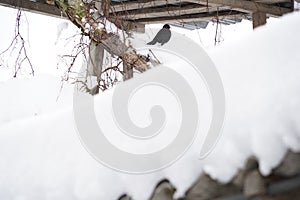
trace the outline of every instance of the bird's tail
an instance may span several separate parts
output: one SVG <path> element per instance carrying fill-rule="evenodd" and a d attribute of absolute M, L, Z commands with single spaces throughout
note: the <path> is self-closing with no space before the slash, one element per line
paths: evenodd
<path fill-rule="evenodd" d="M 154 40 L 151 41 L 146 44 L 149 45 L 155 45 L 156 43 L 156 41 Z"/>

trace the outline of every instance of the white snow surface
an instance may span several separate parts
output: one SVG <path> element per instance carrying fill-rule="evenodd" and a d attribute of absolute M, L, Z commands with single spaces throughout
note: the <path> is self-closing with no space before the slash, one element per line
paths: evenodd
<path fill-rule="evenodd" d="M 1 95 L 0 107 L 0 199 L 103 199 L 108 200 L 115 199 L 123 193 L 127 193 L 137 200 L 143 200 L 148 198 L 157 182 L 163 178 L 168 178 L 177 188 L 176 196 L 181 196 L 204 170 L 213 178 L 223 182 L 228 182 L 243 165 L 248 157 L 252 155 L 258 157 L 261 174 L 267 175 L 279 164 L 287 150 L 300 152 L 300 55 L 300 12 L 287 15 L 267 25 L 257 29 L 251 34 L 234 42 L 225 43 L 221 46 L 210 50 L 209 54 L 216 65 L 223 80 L 227 101 L 227 107 L 226 120 L 222 136 L 212 153 L 203 160 L 198 160 L 200 149 L 191 148 L 184 157 L 175 164 L 159 172 L 142 175 L 123 174 L 103 166 L 93 159 L 81 144 L 76 132 L 73 119 L 72 104 L 72 86 L 65 85 L 63 91 L 59 93 L 60 83 L 59 79 L 47 76 L 42 76 L 31 79 L 8 81 L 0 83 L 0 91 Z"/>

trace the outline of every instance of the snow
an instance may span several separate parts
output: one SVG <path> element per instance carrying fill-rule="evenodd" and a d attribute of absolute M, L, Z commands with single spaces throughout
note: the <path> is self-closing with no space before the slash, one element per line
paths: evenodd
<path fill-rule="evenodd" d="M 44 15 L 31 13 L 23 11 L 21 17 L 21 33 L 25 41 L 25 46 L 27 49 L 27 53 L 34 68 L 36 74 L 49 74 L 56 77 L 61 77 L 67 68 L 62 64 L 58 66 L 57 63 L 61 60 L 59 56 L 71 52 L 75 44 L 77 44 L 80 38 L 79 32 L 76 27 L 66 20 L 61 18 L 49 17 Z M 1 25 L 7 29 L 2 32 L 0 40 L 0 50 L 1 52 L 8 47 L 14 36 L 16 17 L 17 10 L 1 6 L 0 18 L 5 19 L 1 21 Z M 3 56 L 10 57 L 4 67 L 0 65 L 0 81 L 5 81 L 13 77 L 14 72 L 13 67 L 9 68 L 5 66 L 14 66 L 14 57 L 8 52 Z M 26 62 L 18 74 L 18 78 L 28 78 L 33 76 L 29 75 L 30 67 Z M 4 59 L 0 55 L 0 61 L 2 60 L 6 61 L 8 59 Z M 13 55 L 15 56 L 18 49 L 17 47 Z M 78 62 L 79 66 L 74 67 L 81 67 L 81 63 Z M 46 61 L 47 66 L 44 65 Z M 78 37 L 73 37 L 75 35 Z M 31 56 L 36 55 L 38 56 Z"/>
<path fill-rule="evenodd" d="M 268 175 L 271 171 L 280 161 L 288 147 L 299 152 L 299 109 L 299 81 L 300 77 L 299 68 L 299 63 L 300 43 L 297 35 L 300 31 L 300 27 L 295 25 L 299 22 L 299 13 L 295 13 L 286 16 L 280 20 L 276 20 L 266 26 L 256 29 L 252 35 L 238 41 L 224 44 L 211 52 L 211 57 L 214 61 L 223 79 L 223 82 L 227 96 L 228 110 L 227 124 L 224 131 L 224 139 L 220 142 L 226 144 L 232 142 L 233 138 L 244 137 L 240 142 L 249 141 L 244 145 L 249 149 L 249 153 L 259 158 L 261 174 Z M 225 153 L 220 143 L 214 152 L 218 156 Z M 214 156 L 210 156 L 211 162 L 219 162 Z M 232 158 L 241 152 L 230 152 Z M 219 179 L 226 182 L 232 177 L 220 178 Z M 226 51 L 227 57 L 223 56 Z M 223 173 L 220 171 L 212 173 Z M 218 147 L 221 148 L 218 152 Z"/>
<path fill-rule="evenodd" d="M 63 31 L 68 28 L 68 24 L 69 26 L 68 22 L 64 22 L 60 23 L 57 27 L 57 38 L 55 44 L 57 44 Z"/>
<path fill-rule="evenodd" d="M 1 110 L 0 119 L 0 126 L 6 123 L 17 120 L 32 117 L 51 112 L 58 110 L 64 109 L 72 106 L 72 104 L 68 105 L 72 100 L 72 88 L 69 84 L 64 84 L 58 79 L 52 76 L 46 75 L 40 75 L 30 79 L 14 80 L 12 79 L 2 83 L 0 83 L 0 90 L 6 97 L 1 99 L 0 110 Z"/>
<path fill-rule="evenodd" d="M 76 132 L 73 118 L 72 105 L 73 86 L 65 84 L 60 94 L 61 82 L 59 78 L 44 75 L 29 79 L 22 79 L 12 80 L 0 83 L 0 91 L 1 95 L 0 107 L 0 199 L 115 199 L 123 193 L 128 193 L 135 199 L 147 199 L 158 181 L 167 177 L 177 189 L 176 196 L 181 196 L 203 171 L 207 172 L 210 176 L 224 183 L 230 181 L 239 168 L 243 167 L 247 158 L 252 155 L 256 156 L 259 161 L 261 174 L 267 175 L 278 165 L 288 149 L 300 152 L 300 119 L 299 115 L 300 107 L 300 71 L 299 64 L 300 42 L 299 38 L 300 30 L 300 12 L 284 16 L 279 20 L 272 20 L 267 25 L 245 35 L 234 41 L 225 41 L 219 47 L 209 48 L 209 54 L 218 69 L 224 84 L 227 101 L 227 112 L 224 130 L 221 138 L 213 152 L 203 160 L 197 159 L 200 151 L 198 146 L 193 145 L 186 155 L 173 165 L 161 171 L 149 174 L 137 175 L 121 173 L 108 168 L 97 162 L 82 146 Z M 98 96 L 96 102 L 104 105 L 108 99 Z M 53 37 L 52 43 L 56 42 Z M 50 68 L 52 64 L 48 63 Z"/>

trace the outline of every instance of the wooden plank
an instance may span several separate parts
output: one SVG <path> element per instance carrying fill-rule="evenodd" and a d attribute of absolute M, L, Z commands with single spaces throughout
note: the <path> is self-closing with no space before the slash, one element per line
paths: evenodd
<path fill-rule="evenodd" d="M 178 23 L 186 22 L 205 21 L 210 21 L 217 18 L 217 16 L 220 20 L 222 19 L 229 18 L 227 19 L 244 18 L 249 14 L 242 13 L 238 11 L 220 11 L 222 12 L 205 13 L 193 14 L 178 16 L 168 16 L 153 18 L 143 18 L 135 20 L 135 22 L 150 24 L 151 23 L 171 23 L 180 22 Z"/>
<path fill-rule="evenodd" d="M 253 28 L 254 29 L 262 25 L 266 24 L 266 17 L 267 19 L 266 13 L 258 12 L 256 12 L 252 14 L 252 18 Z"/>
<path fill-rule="evenodd" d="M 91 44 L 89 48 L 89 54 L 87 70 L 88 71 L 88 75 L 92 76 L 96 76 L 98 81 L 100 80 L 101 76 L 102 69 L 104 56 L 104 49 L 101 45 L 97 45 L 95 42 L 91 42 Z"/>
<path fill-rule="evenodd" d="M 291 2 L 291 0 L 253 0 L 256 2 L 268 4 L 274 4 L 278 3 Z"/>
<path fill-rule="evenodd" d="M 196 3 L 203 5 L 207 5 L 207 2 L 209 6 L 228 6 L 232 8 L 234 10 L 251 13 L 256 12 L 261 12 L 266 13 L 272 16 L 280 16 L 284 14 L 293 11 L 290 9 L 284 8 L 272 5 L 265 4 L 251 1 L 241 0 L 186 0 L 187 2 Z"/>
<path fill-rule="evenodd" d="M 223 17 L 224 13 L 220 12 L 226 10 L 241 11 L 238 13 L 233 13 L 230 15 L 237 17 L 243 17 L 243 12 L 251 13 L 265 13 L 272 16 L 279 16 L 287 12 L 291 12 L 293 8 L 284 8 L 268 4 L 283 2 L 291 2 L 291 0 L 255 0 L 251 1 L 241 0 L 155 0 L 138 0 L 136 1 L 131 1 L 120 3 L 115 3 L 112 5 L 114 10 L 118 11 L 116 16 L 108 18 L 110 21 L 115 22 L 120 25 L 121 28 L 125 28 L 126 30 L 133 29 L 137 31 L 144 31 L 144 25 L 140 23 L 165 23 L 180 22 L 203 21 L 212 20 L 215 16 L 214 12 L 218 9 L 220 11 L 219 15 Z M 54 6 L 39 2 L 34 2 L 27 0 L 0 0 L 0 5 L 14 8 L 18 8 L 20 7 L 27 11 L 43 14 L 50 16 L 61 17 L 61 13 L 59 9 Z M 179 5 L 184 2 L 196 3 L 198 5 Z M 127 9 L 126 12 L 122 10 Z M 208 7 L 206 6 L 208 1 Z M 127 21 L 123 21 L 125 18 Z"/>
<path fill-rule="evenodd" d="M 191 12 L 196 11 L 194 12 L 206 11 L 207 9 L 208 8 L 202 5 L 186 5 L 184 6 L 170 6 L 154 8 L 148 8 L 132 10 L 116 12 L 116 15 L 121 17 L 136 18 L 156 17 L 160 17 L 169 15 L 173 15 L 188 14 L 187 12 Z"/>
<path fill-rule="evenodd" d="M 182 15 L 199 13 L 208 12 L 214 12 L 218 10 L 220 11 L 223 10 L 229 10 L 229 7 L 208 7 L 201 5 L 184 5 L 182 6 L 171 6 L 155 8 L 150 8 L 134 10 L 124 11 L 118 12 L 115 14 L 119 17 L 131 19 L 147 18 L 151 18 L 167 16 L 177 16 Z"/>
<path fill-rule="evenodd" d="M 119 19 L 114 16 L 109 17 L 108 8 L 105 8 L 106 12 L 107 10 L 107 13 L 104 13 L 108 16 L 108 20 L 112 22 L 120 29 L 127 31 L 131 31 L 143 33 L 145 32 L 145 25 L 143 24 L 133 23 L 135 22 L 124 21 Z M 99 1 L 95 3 L 95 7 L 99 10 L 102 10 L 103 6 L 102 2 L 100 1 Z M 111 3 L 110 1 L 106 3 Z"/>
<path fill-rule="evenodd" d="M 139 1 L 135 1 L 121 2 L 117 4 L 113 4 L 112 7 L 114 12 L 124 11 L 140 9 L 144 8 L 155 7 L 164 6 L 164 5 L 180 3 L 184 1 L 178 0 L 137 0 Z"/>
<path fill-rule="evenodd" d="M 126 20 L 122 21 L 122 27 L 117 27 L 120 28 L 123 30 L 127 31 L 131 31 L 140 33 L 144 33 L 145 31 L 145 25 L 141 23 L 129 21 L 124 21 Z M 108 19 L 112 21 L 113 21 L 113 18 Z"/>
<path fill-rule="evenodd" d="M 38 2 L 34 2 L 27 0 L 0 0 L 0 5 L 3 6 L 4 6 L 17 9 L 18 8 L 22 8 L 23 10 L 32 12 L 40 14 L 46 14 L 50 16 L 59 17 L 61 17 L 61 11 L 55 6 L 44 3 Z"/>

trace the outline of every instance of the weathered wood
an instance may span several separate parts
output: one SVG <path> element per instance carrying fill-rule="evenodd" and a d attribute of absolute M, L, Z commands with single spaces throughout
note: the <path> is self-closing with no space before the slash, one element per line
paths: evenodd
<path fill-rule="evenodd" d="M 142 59 L 140 57 L 132 47 L 128 46 L 120 40 L 119 36 L 112 34 L 104 32 L 100 29 L 95 30 L 95 31 L 90 33 L 90 38 L 101 45 L 104 49 L 110 53 L 119 57 L 125 62 L 132 67 L 141 72 L 145 71 L 149 68 L 146 62 Z"/>
<path fill-rule="evenodd" d="M 95 7 L 101 12 L 102 11 L 104 15 L 108 18 L 108 20 L 115 24 L 119 29 L 126 31 L 131 31 L 143 33 L 145 32 L 145 25 L 143 24 L 139 24 L 134 22 L 126 21 L 120 19 L 114 14 L 109 16 L 110 4 L 106 3 L 107 4 L 103 4 L 102 1 L 98 1 L 95 3 Z"/>
<path fill-rule="evenodd" d="M 91 40 L 101 46 L 108 52 L 116 56 L 121 58 L 124 62 L 130 65 L 137 70 L 141 72 L 146 71 L 149 67 L 146 61 L 138 54 L 136 52 L 131 46 L 127 46 L 119 37 L 119 36 L 113 33 L 109 33 L 104 29 L 100 29 L 98 26 L 97 19 L 90 18 L 90 29 L 88 33 L 85 32 L 85 25 L 83 22 L 82 17 L 77 14 L 80 10 L 85 10 L 85 6 L 80 4 L 76 7 L 76 11 L 71 7 L 67 7 L 67 9 L 63 9 L 66 5 L 65 1 L 59 0 L 55 0 L 56 4 L 64 11 L 66 15 L 72 23 L 80 29 L 81 29 L 84 34 L 90 37 Z"/>
<path fill-rule="evenodd" d="M 291 0 L 255 0 L 253 1 L 263 3 L 270 4 L 274 4 L 278 3 L 291 2 Z"/>
<path fill-rule="evenodd" d="M 96 1 L 96 6 L 98 9 L 98 10 L 103 12 L 104 16 L 108 17 L 111 4 L 111 1 L 109 0 L 102 0 L 100 1 Z M 99 7 L 97 7 L 97 4 L 101 6 Z"/>
<path fill-rule="evenodd" d="M 137 22 L 144 23 L 165 23 L 184 22 L 203 21 L 210 21 L 216 19 L 217 17 L 220 19 L 227 19 L 244 18 L 248 15 L 247 14 L 236 11 L 221 11 L 223 12 L 218 12 L 208 13 L 210 14 L 204 13 L 196 14 L 177 16 L 171 16 L 152 18 L 143 18 L 134 20 Z"/>
<path fill-rule="evenodd" d="M 137 22 L 135 21 L 127 21 L 122 19 L 122 18 L 112 16 L 108 18 L 110 22 L 114 23 L 119 29 L 126 31 L 130 31 L 144 33 L 145 31 L 145 25 Z"/>
<path fill-rule="evenodd" d="M 267 20 L 266 22 L 266 13 L 260 12 L 256 12 L 252 14 L 252 18 L 253 28 L 254 29 L 262 25 L 266 24 Z"/>
<path fill-rule="evenodd" d="M 35 2 L 27 0 L 0 0 L 0 5 L 3 6 L 14 8 L 22 8 L 23 10 L 32 12 L 40 14 L 46 14 L 53 17 L 61 17 L 62 15 L 61 11 L 56 7 L 55 6 L 44 3 L 39 2 Z"/>
<path fill-rule="evenodd" d="M 186 5 L 182 6 L 169 6 L 154 8 L 148 8 L 133 10 L 124 11 L 116 12 L 117 17 L 123 17 L 133 19 L 139 18 L 154 17 L 160 17 L 169 15 L 173 16 L 175 15 L 195 13 L 208 10 L 206 9 L 208 8 L 202 5 Z"/>
<path fill-rule="evenodd" d="M 125 2 L 121 2 L 117 4 L 113 5 L 112 5 L 114 13 L 115 12 L 129 10 L 139 9 L 153 7 L 163 6 L 169 4 L 173 4 L 183 2 L 180 0 L 141 0 L 133 2 L 131 1 Z"/>
<path fill-rule="evenodd" d="M 219 11 L 223 10 L 227 10 L 230 8 L 228 7 L 208 7 L 201 5 L 193 5 L 189 4 L 191 5 L 175 6 L 170 6 L 155 8 L 149 8 L 133 10 L 117 12 L 116 15 L 119 17 L 132 19 L 147 18 L 161 17 L 168 16 L 177 16 L 191 14 L 207 12 L 213 12 L 219 10 Z"/>
<path fill-rule="evenodd" d="M 208 21 L 215 18 L 210 14 L 218 9 L 219 11 L 230 10 L 240 11 L 241 15 L 230 16 L 230 19 L 238 17 L 242 17 L 245 12 L 250 14 L 259 12 L 268 14 L 266 16 L 279 16 L 293 10 L 293 8 L 286 8 L 277 6 L 276 3 L 289 2 L 294 2 L 291 0 L 255 0 L 251 1 L 241 0 L 155 0 L 136 0 L 138 1 L 111 2 L 107 0 L 105 5 L 100 6 L 101 9 L 105 8 L 104 11 L 107 15 L 108 20 L 115 24 L 119 28 L 126 31 L 132 30 L 139 32 L 144 32 L 145 27 L 144 27 L 143 23 L 168 23 L 177 22 Z M 61 16 L 61 11 L 57 8 L 55 6 L 40 2 L 35 2 L 28 0 L 0 0 L 0 5 L 16 8 L 22 8 L 25 10 L 45 14 L 52 16 Z M 116 11 L 117 16 L 111 12 Z M 188 4 L 186 2 L 193 3 L 195 5 Z M 97 1 L 98 4 L 103 1 Z M 200 15 L 203 13 L 207 13 L 204 15 Z M 220 16 L 225 17 L 221 13 Z M 200 14 L 197 16 L 193 14 Z M 108 11 L 111 13 L 108 15 Z M 192 15 L 188 17 L 187 15 Z M 147 18 L 152 18 L 148 20 Z"/>
<path fill-rule="evenodd" d="M 40 2 L 35 2 L 27 0 L 13 0 L 15 1 L 9 0 L 0 0 L 0 5 L 3 6 L 18 9 L 18 8 L 22 8 L 23 10 L 39 14 L 45 14 L 49 16 L 56 17 L 61 17 L 65 18 L 67 16 L 64 16 L 60 9 L 59 9 L 55 6 Z M 108 19 L 112 21 L 117 25 L 117 27 L 125 31 L 145 32 L 145 28 L 143 24 L 139 24 L 132 22 L 126 21 L 122 22 L 121 20 L 117 21 L 113 18 Z"/>
<path fill-rule="evenodd" d="M 104 49 L 102 46 L 98 45 L 94 42 L 92 42 L 89 48 L 89 52 L 88 69 L 88 75 L 95 76 L 98 78 L 96 79 L 100 79 L 101 74 L 102 70 L 103 61 L 104 57 Z"/>
<path fill-rule="evenodd" d="M 235 10 L 251 13 L 256 12 L 261 12 L 266 13 L 272 16 L 280 16 L 287 13 L 292 11 L 291 9 L 279 7 L 280 6 L 269 5 L 261 3 L 251 1 L 241 0 L 186 0 L 187 2 L 196 3 L 203 5 L 214 6 L 228 6 Z"/>

